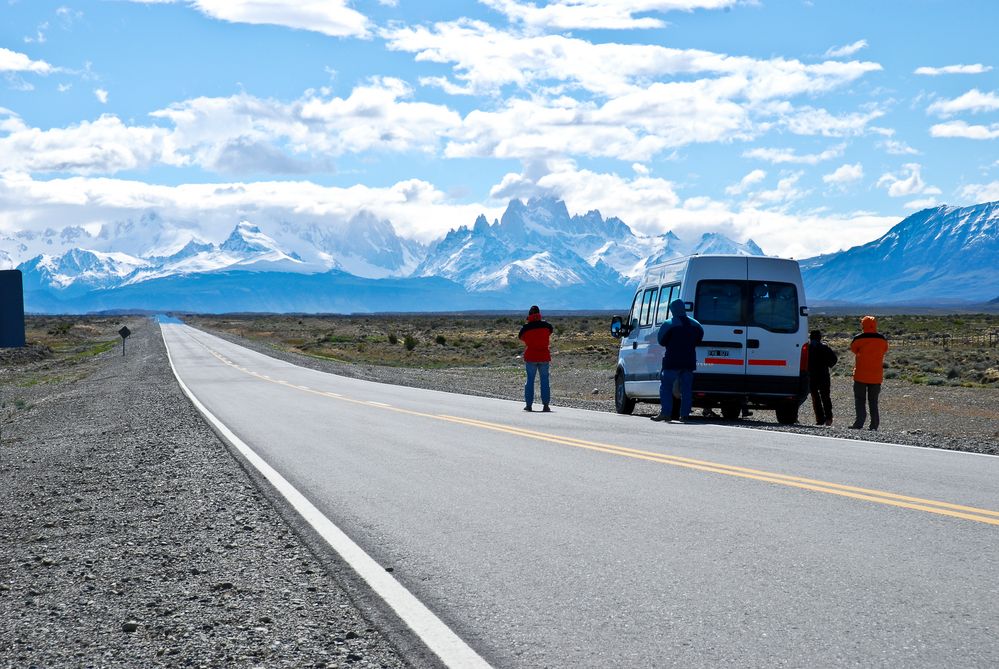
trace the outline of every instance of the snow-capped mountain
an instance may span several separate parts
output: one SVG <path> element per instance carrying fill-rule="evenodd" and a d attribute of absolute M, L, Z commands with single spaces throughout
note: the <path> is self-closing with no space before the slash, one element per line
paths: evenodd
<path fill-rule="evenodd" d="M 5 270 L 14 268 L 15 263 L 9 253 L 0 249 L 0 270 Z"/>
<path fill-rule="evenodd" d="M 441 276 L 460 283 L 471 291 L 502 290 L 517 282 L 529 282 L 552 288 L 580 285 L 600 285 L 638 281 L 648 265 L 692 252 L 763 254 L 752 240 L 741 246 L 720 235 L 706 235 L 695 245 L 685 247 L 673 233 L 657 236 L 637 235 L 617 217 L 604 218 L 599 211 L 590 211 L 583 215 L 570 216 L 564 202 L 551 198 L 537 198 L 526 202 L 512 199 L 500 220 L 491 224 L 481 215 L 471 228 L 463 227 L 453 230 L 429 249 L 427 256 L 414 272 L 414 276 Z"/>
<path fill-rule="evenodd" d="M 33 290 L 67 292 L 73 294 L 83 293 L 88 290 L 109 288 L 122 284 L 128 276 L 139 270 L 149 266 L 148 261 L 123 253 L 108 253 L 79 249 L 73 249 L 58 256 L 40 255 L 20 265 L 23 276 L 24 288 L 26 292 Z"/>
<path fill-rule="evenodd" d="M 365 210 L 344 221 L 338 222 L 321 222 L 312 221 L 305 223 L 282 221 L 278 233 L 278 239 L 290 248 L 303 247 L 307 249 L 300 252 L 303 258 L 324 264 L 330 269 L 340 269 L 354 275 L 371 278 L 381 278 L 391 276 L 408 276 L 423 258 L 427 249 L 418 242 L 400 237 L 389 220 L 380 219 Z"/>
<path fill-rule="evenodd" d="M 839 253 L 829 254 L 802 261 L 803 278 L 809 301 L 880 304 L 918 303 L 932 307 L 942 302 L 985 302 L 999 294 L 999 201 L 966 207 L 942 206 L 918 212 L 906 218 L 877 240 Z"/>

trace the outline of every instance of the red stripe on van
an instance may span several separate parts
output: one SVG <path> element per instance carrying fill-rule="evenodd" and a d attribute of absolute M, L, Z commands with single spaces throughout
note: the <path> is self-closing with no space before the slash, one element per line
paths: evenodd
<path fill-rule="evenodd" d="M 748 365 L 763 366 L 787 366 L 787 361 L 785 360 L 754 359 L 748 361 Z"/>
<path fill-rule="evenodd" d="M 720 358 L 712 357 L 708 357 L 703 360 L 705 364 L 737 365 L 743 365 L 743 359 Z"/>

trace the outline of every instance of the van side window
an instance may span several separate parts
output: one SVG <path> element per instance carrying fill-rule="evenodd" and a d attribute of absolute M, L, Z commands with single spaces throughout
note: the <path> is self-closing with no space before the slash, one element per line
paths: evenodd
<path fill-rule="evenodd" d="M 749 321 L 750 325 L 761 327 L 774 332 L 797 332 L 799 323 L 798 316 L 797 291 L 793 284 L 773 282 L 752 283 L 750 295 Z"/>
<path fill-rule="evenodd" d="M 670 318 L 669 305 L 674 299 L 677 299 L 679 292 L 677 284 L 672 286 L 664 286 L 661 288 L 655 321 L 657 325 L 662 323 Z"/>
<path fill-rule="evenodd" d="M 705 280 L 697 283 L 694 318 L 703 323 L 729 325 L 744 324 L 743 307 L 743 286 L 745 282 L 730 280 Z"/>
<path fill-rule="evenodd" d="M 643 298 L 642 307 L 641 326 L 644 327 L 651 325 L 654 315 L 653 310 L 655 306 L 656 297 L 658 292 L 658 288 L 653 288 L 645 291 Z"/>

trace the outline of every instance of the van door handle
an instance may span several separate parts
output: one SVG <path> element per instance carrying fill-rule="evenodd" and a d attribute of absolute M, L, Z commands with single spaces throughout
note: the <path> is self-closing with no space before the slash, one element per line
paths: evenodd
<path fill-rule="evenodd" d="M 756 339 L 747 339 L 747 348 L 751 349 L 755 349 L 760 347 L 760 340 Z"/>
<path fill-rule="evenodd" d="M 633 349 L 637 349 L 637 341 L 633 341 L 632 346 Z"/>
<path fill-rule="evenodd" d="M 733 332 L 735 334 L 743 334 L 744 331 L 741 329 L 734 329 Z"/>

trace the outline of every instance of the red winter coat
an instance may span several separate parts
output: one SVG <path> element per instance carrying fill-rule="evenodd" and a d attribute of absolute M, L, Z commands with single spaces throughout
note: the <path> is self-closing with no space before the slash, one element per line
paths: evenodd
<path fill-rule="evenodd" d="M 518 337 L 524 342 L 526 346 L 523 358 L 525 362 L 534 363 L 550 362 L 551 358 L 550 347 L 550 336 L 553 331 L 552 325 L 541 319 L 541 313 L 528 315 L 527 323 L 521 328 Z"/>

